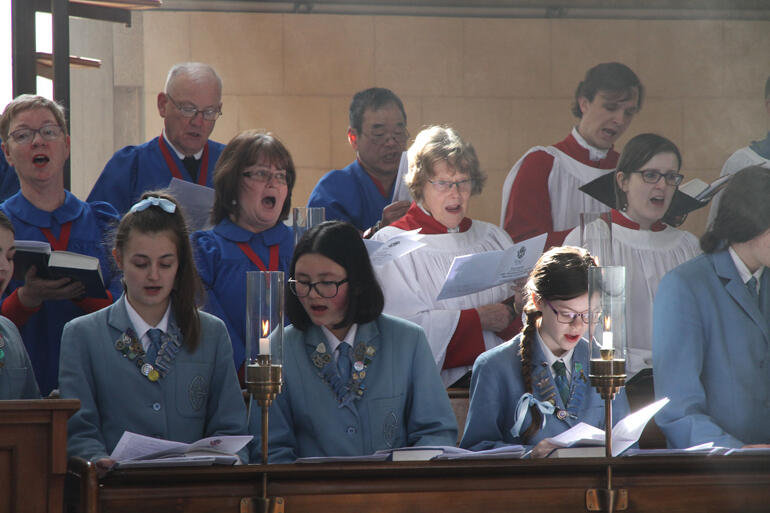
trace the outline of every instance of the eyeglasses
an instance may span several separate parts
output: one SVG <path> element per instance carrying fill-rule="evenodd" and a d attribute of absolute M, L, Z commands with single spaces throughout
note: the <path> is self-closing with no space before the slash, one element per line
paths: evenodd
<path fill-rule="evenodd" d="M 361 131 L 361 133 L 370 139 L 374 143 L 378 145 L 386 143 L 391 137 L 399 144 L 405 144 L 405 143 L 409 137 L 408 129 L 396 129 L 395 131 L 389 132 L 383 130 L 379 130 L 374 132 L 368 133 Z"/>
<path fill-rule="evenodd" d="M 223 112 L 218 108 L 213 108 L 199 109 L 193 105 L 187 105 L 180 106 L 169 94 L 165 94 L 168 98 L 181 114 L 184 118 L 194 118 L 199 113 L 201 114 L 204 120 L 213 121 L 219 118 Z"/>
<path fill-rule="evenodd" d="M 271 180 L 273 180 L 280 185 L 287 185 L 288 178 L 286 171 L 280 171 L 273 173 L 267 170 L 261 169 L 251 171 L 245 171 L 240 174 L 245 178 L 260 183 L 267 183 Z"/>
<path fill-rule="evenodd" d="M 296 296 L 300 298 L 307 297 L 310 293 L 311 289 L 315 289 L 319 296 L 326 298 L 333 298 L 338 294 L 339 286 L 348 282 L 348 278 L 338 281 L 321 281 L 315 282 L 299 281 L 293 278 L 288 280 L 290 291 Z"/>
<path fill-rule="evenodd" d="M 447 192 L 451 190 L 452 186 L 456 186 L 458 191 L 461 193 L 466 193 L 471 191 L 473 183 L 473 179 L 466 179 L 458 181 L 450 181 L 438 180 L 436 181 L 428 179 L 428 181 L 433 187 L 435 191 L 442 193 Z"/>
<path fill-rule="evenodd" d="M 558 322 L 565 324 L 573 324 L 578 317 L 586 324 L 595 323 L 601 318 L 601 312 L 585 312 L 581 313 L 557 311 L 549 301 L 545 300 L 544 301 L 554 313 Z"/>
<path fill-rule="evenodd" d="M 57 139 L 63 132 L 63 130 L 60 126 L 53 124 L 49 124 L 43 126 L 38 129 L 24 128 L 19 129 L 9 134 L 9 137 L 13 139 L 18 145 L 28 145 L 32 143 L 36 134 L 40 134 L 41 138 L 45 140 L 50 141 Z"/>
<path fill-rule="evenodd" d="M 667 185 L 677 186 L 682 182 L 684 175 L 674 172 L 662 173 L 656 170 L 651 170 L 642 170 L 634 171 L 632 172 L 641 174 L 643 181 L 649 184 L 657 184 L 663 176 Z"/>

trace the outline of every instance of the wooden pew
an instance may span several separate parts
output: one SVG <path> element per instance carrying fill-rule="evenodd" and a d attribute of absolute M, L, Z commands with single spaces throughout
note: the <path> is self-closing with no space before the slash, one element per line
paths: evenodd
<path fill-rule="evenodd" d="M 70 510 L 94 513 L 164 513 L 175 511 L 190 513 L 235 513 L 253 511 L 253 498 L 261 495 L 263 472 L 267 470 L 267 494 L 284 500 L 284 513 L 360 513 L 365 510 L 380 513 L 447 513 L 532 511 L 553 513 L 586 511 L 586 493 L 588 489 L 605 487 L 607 459 L 596 459 L 402 462 L 285 465 L 117 470 L 99 481 L 92 466 L 82 461 L 71 462 L 67 491 L 84 494 L 76 505 L 69 493 Z M 704 513 L 766 512 L 770 503 L 770 457 L 742 456 L 645 457 L 612 459 L 613 485 L 628 491 L 628 512 Z"/>
<path fill-rule="evenodd" d="M 67 432 L 66 427 L 67 420 L 79 407 L 79 400 L 14 400 L 0 402 L 0 513 L 53 513 L 62 511 L 64 482 L 67 468 L 66 447 Z"/>

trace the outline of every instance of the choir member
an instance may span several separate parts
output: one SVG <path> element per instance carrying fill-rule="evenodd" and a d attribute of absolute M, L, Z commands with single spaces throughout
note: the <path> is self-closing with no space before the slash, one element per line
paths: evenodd
<path fill-rule="evenodd" d="M 283 334 L 283 364 L 284 386 L 270 409 L 269 457 L 271 462 L 290 462 L 301 457 L 366 455 L 376 451 L 408 446 L 454 446 L 457 439 L 456 420 L 432 357 L 423 330 L 416 324 L 381 313 L 384 300 L 359 233 L 353 225 L 338 221 L 328 221 L 309 230 L 298 243 L 291 264 L 290 294 L 287 298 L 287 312 L 292 323 Z M 251 458 L 255 462 L 261 459 L 261 416 L 252 414 L 249 428 L 255 437 Z"/>
<path fill-rule="evenodd" d="M 0 136 L 7 161 L 16 169 L 22 189 L 1 204 L 0 208 L 14 224 L 16 239 L 48 242 L 53 250 L 65 250 L 99 258 L 107 298 L 86 297 L 83 284 L 70 278 L 46 279 L 38 276 L 38 270 L 33 266 L 28 269 L 23 280 L 11 280 L 0 307 L 0 313 L 14 322 L 20 331 L 29 353 L 41 391 L 46 396 L 57 386 L 61 332 L 65 322 L 109 305 L 120 292 L 119 282 L 112 269 L 107 249 L 104 244 L 107 233 L 118 220 L 116 209 L 104 202 L 85 203 L 64 188 L 63 178 L 65 162 L 69 158 L 70 142 L 63 107 L 41 96 L 21 95 L 7 105 L 0 120 Z"/>
<path fill-rule="evenodd" d="M 526 322 L 523 331 L 512 340 L 480 355 L 473 368 L 470 405 L 461 447 L 478 451 L 511 444 L 533 446 L 532 457 L 546 456 L 555 447 L 544 439 L 557 435 L 581 422 L 603 429 L 605 416 L 604 401 L 588 379 L 591 347 L 583 336 L 590 322 L 597 322 L 601 313 L 589 311 L 588 269 L 595 264 L 590 254 L 582 248 L 566 246 L 551 249 L 542 255 L 531 273 L 526 288 L 528 300 L 525 306 Z M 613 424 L 628 413 L 627 401 L 622 389 L 613 401 Z"/>
<path fill-rule="evenodd" d="M 297 177 L 292 158 L 285 146 L 273 134 L 248 129 L 233 138 L 222 153 L 214 173 L 215 201 L 212 214 L 213 229 L 194 233 L 193 240 L 198 268 L 207 293 L 205 309 L 225 321 L 232 344 L 235 367 L 241 370 L 245 357 L 245 316 L 246 292 L 245 273 L 252 271 L 288 271 L 294 244 L 293 230 L 283 223 L 291 209 L 291 195 Z"/>
<path fill-rule="evenodd" d="M 521 325 L 513 307 L 503 303 L 514 296 L 513 285 L 507 284 L 459 297 L 436 300 L 454 258 L 458 256 L 510 248 L 512 244 L 509 235 L 494 225 L 466 217 L 470 197 L 481 192 L 485 179 L 473 146 L 462 139 L 453 128 L 434 126 L 420 132 L 408 152 L 409 170 L 405 179 L 414 200 L 405 216 L 377 233 L 372 239 L 383 241 L 409 230 L 420 228 L 425 246 L 376 269 L 385 295 L 385 312 L 413 321 L 423 327 L 445 385 L 467 386 L 467 375 L 478 355 L 512 337 Z"/>
<path fill-rule="evenodd" d="M 703 254 L 675 268 L 661 280 L 654 302 L 653 331 L 653 360 L 656 397 L 668 397 L 671 402 L 657 414 L 656 419 L 670 446 L 678 449 L 712 441 L 715 446 L 732 447 L 770 443 L 770 298 L 770 274 L 766 269 L 770 259 L 770 169 L 754 165 L 737 172 L 725 189 L 714 220 L 700 241 Z"/>
<path fill-rule="evenodd" d="M 607 183 L 612 189 L 610 205 L 613 209 L 609 215 L 611 223 L 612 255 L 604 255 L 601 250 L 592 251 L 602 265 L 625 265 L 628 285 L 626 312 L 628 343 L 626 370 L 629 379 L 642 370 L 652 368 L 652 308 L 654 296 L 659 282 L 668 271 L 701 253 L 697 238 L 689 232 L 675 228 L 663 222 L 683 177 L 681 173 L 681 155 L 675 144 L 661 135 L 646 133 L 631 138 L 624 148 L 615 173 Z M 584 237 L 588 239 L 610 238 L 606 220 L 600 219 L 586 226 Z M 576 228 L 565 238 L 565 245 L 580 245 L 580 228 Z M 648 369 L 645 380 L 651 380 Z"/>
<path fill-rule="evenodd" d="M 173 197 L 157 192 L 148 192 L 123 217 L 116 231 L 113 254 L 118 267 L 123 273 L 124 294 L 112 306 L 69 322 L 63 331 L 60 376 L 61 397 L 80 399 L 80 409 L 68 421 L 68 455 L 94 461 L 103 472 L 115 464 L 109 457 L 124 431 L 187 443 L 214 435 L 240 435 L 246 432 L 246 410 L 232 361 L 232 349 L 224 322 L 196 308 L 203 291 L 194 265 L 189 237 L 182 212 Z"/>

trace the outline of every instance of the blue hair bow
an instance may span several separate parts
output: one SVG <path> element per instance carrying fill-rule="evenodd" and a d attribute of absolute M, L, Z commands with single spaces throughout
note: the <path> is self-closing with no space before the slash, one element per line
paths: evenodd
<path fill-rule="evenodd" d="M 547 415 L 553 414 L 555 408 L 553 404 L 547 401 L 541 401 L 537 399 L 530 393 L 523 394 L 518 402 L 516 409 L 516 421 L 510 432 L 514 437 L 518 437 L 527 413 L 530 407 L 534 405 L 538 408 L 543 415 L 542 419 L 541 430 L 545 427 Z"/>
<path fill-rule="evenodd" d="M 140 212 L 152 206 L 158 207 L 168 213 L 174 213 L 176 209 L 176 205 L 168 199 L 156 197 L 148 197 L 141 200 L 132 206 L 129 211 L 131 213 Z"/>

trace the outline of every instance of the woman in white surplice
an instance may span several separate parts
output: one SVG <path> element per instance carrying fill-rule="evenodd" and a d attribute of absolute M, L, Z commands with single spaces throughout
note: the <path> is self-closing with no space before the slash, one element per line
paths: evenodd
<path fill-rule="evenodd" d="M 415 201 L 405 216 L 375 234 L 374 239 L 384 241 L 405 231 L 420 228 L 425 246 L 375 269 L 385 294 L 385 312 L 413 321 L 423 327 L 446 387 L 454 384 L 468 373 L 479 354 L 511 338 L 522 326 L 512 307 L 513 285 L 507 284 L 464 296 L 442 300 L 436 299 L 453 260 L 457 256 L 503 249 L 513 246 L 510 237 L 495 225 L 467 218 L 466 213 L 470 196 L 481 192 L 485 180 L 474 149 L 451 128 L 434 126 L 420 132 L 408 152 L 409 170 L 404 178 Z"/>
<path fill-rule="evenodd" d="M 652 309 L 654 296 L 661 279 L 668 271 L 701 253 L 698 241 L 693 234 L 667 225 L 661 221 L 667 212 L 677 187 L 682 181 L 680 152 L 674 143 L 659 135 L 648 133 L 635 136 L 625 146 L 619 161 L 614 183 L 617 209 L 611 210 L 613 249 L 612 264 L 625 266 L 627 275 L 627 316 L 628 350 L 626 371 L 629 378 L 652 365 Z M 601 230 L 606 235 L 607 223 L 600 219 L 586 227 L 586 236 L 596 238 Z M 576 228 L 565 238 L 565 245 L 580 245 L 580 229 Z M 593 252 L 600 262 L 606 261 L 606 256 Z"/>

